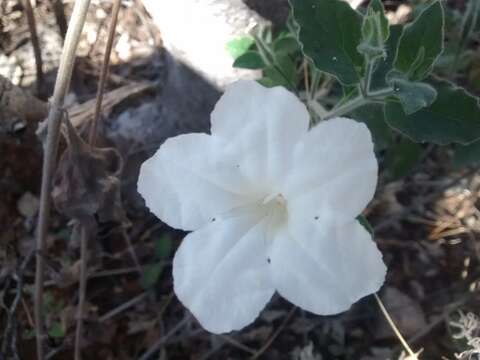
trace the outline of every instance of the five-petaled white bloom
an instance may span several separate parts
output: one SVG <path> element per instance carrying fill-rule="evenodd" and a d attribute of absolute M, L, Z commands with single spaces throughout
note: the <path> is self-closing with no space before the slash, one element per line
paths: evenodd
<path fill-rule="evenodd" d="M 153 156 L 142 165 L 137 187 L 151 211 L 170 226 L 192 232 L 186 236 L 175 255 L 173 263 L 174 290 L 181 301 L 195 316 L 204 328 L 214 333 L 222 333 L 241 328 L 253 322 L 275 291 L 294 304 L 316 314 L 327 315 L 345 311 L 357 300 L 378 290 L 383 283 L 386 271 L 381 255 L 369 233 L 356 219 L 374 195 L 378 168 L 370 133 L 365 125 L 346 118 L 337 118 L 323 122 L 309 130 L 309 114 L 304 105 L 291 93 L 280 87 L 267 89 L 253 81 L 239 81 L 229 87 L 216 105 L 211 117 L 211 134 L 197 133 L 182 135 L 168 139 Z"/>

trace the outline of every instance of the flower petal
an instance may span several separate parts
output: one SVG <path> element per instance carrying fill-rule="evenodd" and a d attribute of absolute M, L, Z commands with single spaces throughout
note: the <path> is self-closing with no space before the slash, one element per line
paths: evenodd
<path fill-rule="evenodd" d="M 282 87 L 267 88 L 254 81 L 238 81 L 227 87 L 226 91 L 216 105 L 211 117 L 211 131 L 213 135 L 229 141 L 229 146 L 236 149 L 244 155 L 240 167 L 246 176 L 257 183 L 265 179 L 265 187 L 271 187 L 273 183 L 278 183 L 278 178 L 284 176 L 291 166 L 291 160 L 295 144 L 307 133 L 309 126 L 309 114 L 306 108 L 296 96 Z"/>
<path fill-rule="evenodd" d="M 246 214 L 219 219 L 196 231 L 186 236 L 174 257 L 173 266 L 174 288 L 176 295 L 180 300 L 193 314 L 205 329 L 213 333 L 223 333 L 240 329 L 254 321 L 260 312 L 273 295 L 274 289 L 271 279 L 266 256 L 266 219 L 262 220 L 255 211 L 247 211 Z"/>
<path fill-rule="evenodd" d="M 347 310 L 351 305 L 362 297 L 375 292 L 380 288 L 384 281 L 386 268 L 382 260 L 382 256 L 368 232 L 356 221 L 340 225 L 334 225 L 311 219 L 304 222 L 303 227 L 298 224 L 302 231 L 296 233 L 285 226 L 284 231 L 279 231 L 273 243 L 271 254 L 272 275 L 277 290 L 284 298 L 306 310 L 321 315 L 335 314 Z"/>
<path fill-rule="evenodd" d="M 217 139 L 206 134 L 187 134 L 168 139 L 151 158 L 144 162 L 141 168 L 138 183 L 138 190 L 145 200 L 147 205 L 155 215 L 172 227 L 189 231 L 194 230 L 211 221 L 212 218 L 226 211 L 251 201 L 248 194 L 250 190 L 246 188 L 246 183 L 238 171 L 236 161 L 229 157 L 223 157 L 222 152 L 223 144 Z"/>
<path fill-rule="evenodd" d="M 284 186 L 284 194 L 288 201 L 289 210 L 293 213 L 313 213 L 318 212 L 324 217 L 329 213 L 336 218 L 342 217 L 349 220 L 358 216 L 372 198 L 375 192 L 378 174 L 378 166 L 373 148 L 373 144 L 369 130 L 364 124 L 345 118 L 337 118 L 321 123 L 310 130 L 301 142 L 296 147 L 294 157 L 294 167 Z"/>

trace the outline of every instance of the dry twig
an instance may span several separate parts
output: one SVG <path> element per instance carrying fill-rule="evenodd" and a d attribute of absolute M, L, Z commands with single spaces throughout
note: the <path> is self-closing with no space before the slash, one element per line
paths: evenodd
<path fill-rule="evenodd" d="M 405 350 L 408 354 L 409 356 L 409 360 L 418 360 L 418 354 L 420 353 L 414 353 L 404 338 L 395 324 L 393 320 L 386 309 L 383 303 L 379 297 L 375 292 L 374 296 L 381 311 L 391 328 L 401 343 Z"/>
<path fill-rule="evenodd" d="M 179 322 L 166 334 L 162 337 L 155 343 L 141 356 L 139 360 L 147 360 L 151 358 L 161 347 L 165 342 L 184 326 L 186 325 L 186 324 L 190 319 L 190 315 L 186 315 L 184 319 Z"/>
<path fill-rule="evenodd" d="M 90 129 L 89 140 L 89 144 L 91 148 L 94 147 L 97 135 L 97 124 L 99 120 L 102 104 L 103 94 L 108 73 L 109 68 L 110 58 L 115 31 L 116 26 L 121 3 L 120 0 L 115 0 L 113 6 L 111 21 L 109 26 L 109 30 L 104 60 L 100 77 L 97 94 L 94 119 Z M 87 282 L 87 244 L 89 239 L 88 235 L 95 236 L 95 233 L 88 233 L 86 224 L 82 224 L 81 251 L 81 270 L 79 290 L 79 296 L 78 313 L 75 343 L 75 360 L 81 360 L 81 342 L 83 322 L 83 316 L 85 297 Z"/>
<path fill-rule="evenodd" d="M 57 24 L 59 28 L 60 34 L 63 40 L 65 37 L 67 29 L 67 21 L 65 16 L 64 7 L 62 0 L 53 0 L 52 5 Z"/>
<path fill-rule="evenodd" d="M 22 0 L 23 7 L 24 7 L 27 18 L 28 25 L 31 37 L 31 39 L 34 55 L 36 67 L 37 84 L 37 95 L 41 97 L 43 86 L 43 65 L 41 51 L 38 38 L 35 18 L 32 6 L 30 0 Z"/>
<path fill-rule="evenodd" d="M 95 108 L 95 112 L 93 122 L 91 125 L 89 137 L 89 142 L 91 146 L 94 146 L 95 144 L 97 133 L 97 125 L 100 117 L 102 106 L 103 95 L 108 74 L 109 70 L 110 59 L 115 32 L 118 16 L 120 8 L 120 0 L 115 0 L 113 4 L 112 14 L 111 21 L 109 25 L 108 35 L 105 53 L 98 86 L 97 93 L 97 99 Z"/>
<path fill-rule="evenodd" d="M 75 55 L 77 47 L 83 27 L 90 2 L 90 0 L 79 0 L 75 2 L 62 54 L 53 96 L 52 95 L 51 105 L 48 117 L 48 130 L 42 172 L 42 181 L 39 213 L 37 230 L 35 296 L 35 316 L 37 351 L 37 359 L 43 360 L 43 279 L 44 255 L 46 238 L 48 226 L 50 209 L 50 194 L 58 147 L 59 133 L 63 109 L 64 98 L 68 90 L 74 65 Z"/>

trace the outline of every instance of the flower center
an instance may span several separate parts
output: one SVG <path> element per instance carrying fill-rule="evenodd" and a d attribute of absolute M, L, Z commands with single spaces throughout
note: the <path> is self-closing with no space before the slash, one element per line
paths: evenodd
<path fill-rule="evenodd" d="M 287 202 L 281 193 L 267 195 L 262 202 L 262 206 L 266 211 L 268 216 L 272 218 L 273 221 L 278 222 L 282 222 L 286 219 L 287 211 Z"/>

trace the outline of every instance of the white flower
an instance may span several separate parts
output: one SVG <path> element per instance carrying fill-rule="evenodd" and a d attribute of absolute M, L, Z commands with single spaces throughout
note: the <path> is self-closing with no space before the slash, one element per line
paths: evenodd
<path fill-rule="evenodd" d="M 221 333 L 242 328 L 252 322 L 276 291 L 289 301 L 315 314 L 326 315 L 345 311 L 360 298 L 378 290 L 383 283 L 386 270 L 381 254 L 366 229 L 355 220 L 374 195 L 378 168 L 369 131 L 365 125 L 346 118 L 338 118 L 323 122 L 309 130 L 309 114 L 304 105 L 292 94 L 280 87 L 268 89 L 252 81 L 240 81 L 228 87 L 211 114 L 211 135 L 198 133 L 182 135 L 168 139 L 153 156 L 142 165 L 137 187 L 151 211 L 170 226 L 192 232 L 185 237 L 176 254 L 173 263 L 174 290 L 181 301 L 209 332 Z"/>

